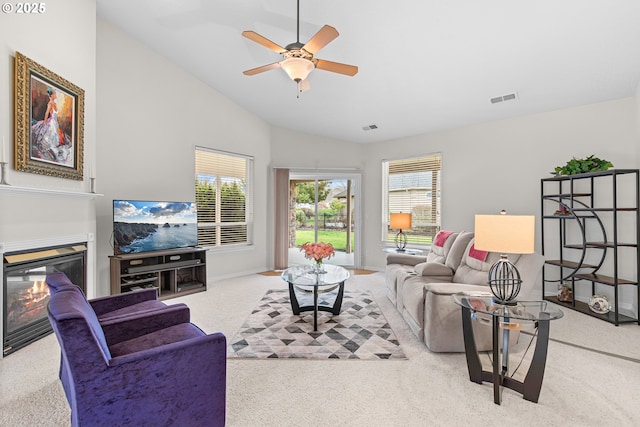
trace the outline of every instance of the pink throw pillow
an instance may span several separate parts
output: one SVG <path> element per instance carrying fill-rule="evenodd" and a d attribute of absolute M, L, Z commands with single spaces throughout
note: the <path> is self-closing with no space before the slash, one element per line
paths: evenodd
<path fill-rule="evenodd" d="M 483 251 L 475 249 L 475 245 L 473 244 L 472 244 L 469 250 L 469 256 L 480 261 L 485 262 L 489 252 L 487 251 Z"/>
<path fill-rule="evenodd" d="M 436 246 L 443 247 L 447 239 L 450 235 L 454 233 L 453 231 L 440 231 L 435 237 L 434 241 L 434 245 Z"/>

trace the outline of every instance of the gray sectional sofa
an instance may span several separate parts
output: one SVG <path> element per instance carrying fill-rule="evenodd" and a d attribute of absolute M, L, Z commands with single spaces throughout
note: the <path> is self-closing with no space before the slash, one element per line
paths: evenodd
<path fill-rule="evenodd" d="M 401 254 L 388 254 L 385 272 L 387 294 L 416 336 L 423 340 L 430 350 L 436 352 L 464 352 L 464 345 L 462 331 L 461 308 L 452 301 L 451 295 L 458 292 L 479 291 L 490 292 L 487 282 L 489 268 L 499 259 L 500 254 L 475 250 L 473 232 L 461 232 L 441 231 L 434 239 L 434 243 L 426 256 L 420 256 Z M 523 281 L 518 300 L 535 299 L 532 292 L 539 278 L 544 260 L 542 256 L 534 253 L 521 255 L 517 254 L 509 254 L 509 259 L 518 268 Z M 474 330 L 478 351 L 486 351 L 492 348 L 490 323 L 474 322 Z M 518 334 L 513 333 L 512 338 L 516 341 Z"/>

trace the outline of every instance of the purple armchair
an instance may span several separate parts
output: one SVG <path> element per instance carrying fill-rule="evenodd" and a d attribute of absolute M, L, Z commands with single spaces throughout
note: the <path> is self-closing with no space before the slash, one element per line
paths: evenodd
<path fill-rule="evenodd" d="M 71 410 L 71 422 L 73 426 L 160 426 L 165 425 L 188 426 L 223 426 L 225 422 L 226 375 L 226 339 L 220 332 L 208 335 L 190 322 L 189 308 L 182 304 L 120 318 L 100 321 L 94 310 L 82 293 L 66 289 L 52 294 L 49 303 L 49 318 L 62 350 L 63 368 L 61 379 Z"/>
<path fill-rule="evenodd" d="M 145 289 L 140 291 L 130 292 L 88 300 L 100 323 L 106 322 L 112 320 L 126 320 L 127 317 L 139 315 L 153 311 L 167 309 L 167 305 L 157 299 L 157 292 L 153 289 Z M 74 292 L 79 294 L 86 298 L 80 287 L 72 283 L 66 274 L 61 272 L 46 275 L 46 282 L 49 288 L 50 295 L 60 292 Z M 71 401 L 69 393 L 71 380 L 69 370 L 66 365 L 65 357 L 61 357 L 59 373 L 59 377 L 62 382 L 68 400 Z M 186 307 L 186 305 L 182 304 L 180 305 Z"/>

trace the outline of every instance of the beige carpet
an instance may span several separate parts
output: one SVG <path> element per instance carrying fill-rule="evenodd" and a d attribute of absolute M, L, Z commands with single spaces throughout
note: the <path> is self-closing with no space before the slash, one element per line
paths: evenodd
<path fill-rule="evenodd" d="M 491 385 L 470 383 L 463 354 L 432 354 L 410 331 L 385 295 L 382 273 L 354 276 L 347 281 L 348 288 L 370 290 L 396 334 L 409 360 L 394 361 L 266 360 L 228 359 L 227 425 L 231 427 L 266 426 L 443 426 L 477 425 L 482 426 L 640 426 L 640 363 L 551 341 L 549 347 L 549 356 L 539 403 L 534 405 L 512 390 L 504 390 L 502 406 L 494 405 Z M 57 376 L 59 351 L 55 337 L 50 336 L 0 360 L 0 426 L 69 426 L 67 404 Z M 221 331 L 229 337 L 233 336 L 268 289 L 286 287 L 279 277 L 251 276 L 210 283 L 207 293 L 193 294 L 173 301 L 187 303 L 192 309 L 192 320 L 208 332 Z M 640 359 L 640 325 L 615 326 L 575 312 L 567 312 L 565 318 L 551 322 L 551 337 L 600 350 Z"/>

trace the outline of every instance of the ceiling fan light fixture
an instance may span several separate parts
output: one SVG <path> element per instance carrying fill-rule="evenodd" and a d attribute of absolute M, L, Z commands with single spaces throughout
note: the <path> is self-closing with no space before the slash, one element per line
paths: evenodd
<path fill-rule="evenodd" d="M 249 30 L 241 32 L 243 36 L 283 56 L 281 61 L 244 71 L 243 74 L 251 76 L 279 67 L 283 69 L 291 79 L 297 83 L 298 93 L 309 90 L 308 76 L 314 68 L 350 76 L 354 76 L 358 71 L 359 67 L 320 59 L 313 57 L 316 53 L 339 35 L 338 31 L 330 25 L 325 25 L 319 30 L 304 44 L 300 42 L 300 17 L 299 0 L 297 0 L 297 20 L 296 42 L 287 45 L 282 47 L 254 31 Z"/>
<path fill-rule="evenodd" d="M 280 64 L 281 67 L 293 81 L 299 82 L 306 79 L 315 66 L 310 60 L 302 58 L 296 57 L 289 57 L 282 61 Z"/>

